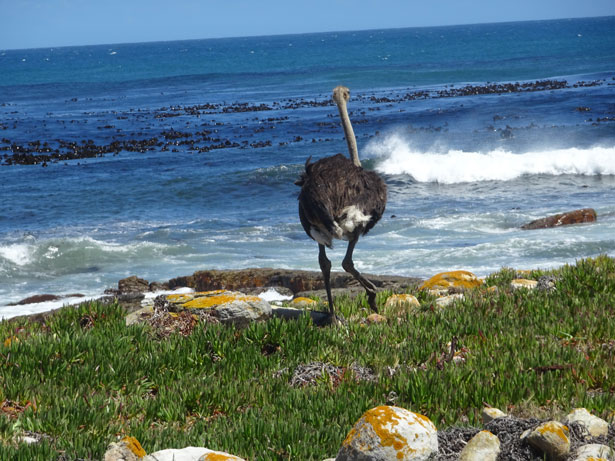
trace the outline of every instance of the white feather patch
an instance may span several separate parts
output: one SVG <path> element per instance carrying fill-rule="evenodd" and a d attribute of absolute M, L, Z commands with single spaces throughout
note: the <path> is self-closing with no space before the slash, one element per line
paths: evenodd
<path fill-rule="evenodd" d="M 365 215 L 360 209 L 353 205 L 352 206 L 346 207 L 343 211 L 344 218 L 339 224 L 344 234 L 341 238 L 348 239 L 358 227 L 364 226 L 370 221 L 371 217 L 370 215 Z"/>

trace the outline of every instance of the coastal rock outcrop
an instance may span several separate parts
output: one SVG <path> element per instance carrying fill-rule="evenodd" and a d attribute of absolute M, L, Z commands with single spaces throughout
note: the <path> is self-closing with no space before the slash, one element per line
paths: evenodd
<path fill-rule="evenodd" d="M 118 281 L 118 290 L 120 294 L 131 293 L 136 292 L 141 293 L 149 291 L 149 282 L 134 275 L 129 277 L 122 279 Z"/>
<path fill-rule="evenodd" d="M 556 227 L 574 224 L 595 222 L 597 219 L 597 215 L 594 209 L 590 208 L 584 208 L 550 216 L 532 221 L 522 226 L 521 229 L 526 230 L 530 230 Z"/>
<path fill-rule="evenodd" d="M 283 287 L 291 290 L 294 295 L 305 295 L 315 291 L 324 290 L 324 283 L 321 272 L 264 268 L 249 268 L 238 270 L 207 270 L 197 271 L 193 275 L 175 278 L 168 282 L 169 288 L 186 287 L 192 288 L 196 291 L 207 291 L 223 289 L 228 290 L 240 290 L 251 294 L 251 288 L 261 292 L 263 287 Z M 398 291 L 414 288 L 421 280 L 417 278 L 393 276 L 382 276 L 365 274 L 374 284 L 378 289 L 390 289 Z M 331 272 L 331 289 L 347 289 L 354 286 L 362 290 L 352 275 L 344 272 Z"/>

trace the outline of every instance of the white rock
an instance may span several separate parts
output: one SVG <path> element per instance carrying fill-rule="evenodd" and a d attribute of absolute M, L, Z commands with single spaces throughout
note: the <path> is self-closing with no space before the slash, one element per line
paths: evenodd
<path fill-rule="evenodd" d="M 609 424 L 604 420 L 590 413 L 584 408 L 577 408 L 567 415 L 564 419 L 564 424 L 569 424 L 574 422 L 579 423 L 586 427 L 589 433 L 593 437 L 597 437 L 608 434 Z"/>
<path fill-rule="evenodd" d="M 566 426 L 556 421 L 550 421 L 542 424 L 532 430 L 525 438 L 529 444 L 545 453 L 550 459 L 557 460 L 563 460 L 568 454 L 570 450 L 569 430 Z M 522 436 L 523 439 L 526 432 Z"/>
<path fill-rule="evenodd" d="M 499 409 L 491 407 L 485 407 L 482 411 L 482 418 L 483 424 L 486 424 L 495 419 L 496 419 L 508 416 L 507 415 Z"/>
<path fill-rule="evenodd" d="M 450 305 L 457 300 L 461 300 L 464 299 L 464 295 L 461 293 L 457 293 L 438 298 L 436 301 L 437 306 L 442 307 L 446 307 Z"/>
<path fill-rule="evenodd" d="M 576 450 L 572 459 L 574 461 L 610 461 L 615 460 L 615 451 L 609 447 L 605 445 L 597 444 L 589 444 L 580 447 Z"/>
<path fill-rule="evenodd" d="M 341 447 L 335 461 L 382 461 L 427 460 L 430 455 L 438 450 L 437 430 L 431 421 L 426 417 L 395 406 L 379 406 L 365 412 L 348 434 Z"/>
<path fill-rule="evenodd" d="M 514 289 L 524 288 L 527 289 L 534 289 L 538 286 L 538 282 L 534 280 L 522 279 L 514 279 L 511 283 L 511 287 Z"/>
<path fill-rule="evenodd" d="M 198 461 L 245 461 L 244 459 L 227 453 L 216 451 L 209 450 L 208 453 L 206 453 L 199 458 Z"/>
<path fill-rule="evenodd" d="M 245 461 L 240 458 L 230 454 L 216 451 L 201 447 L 187 447 L 182 449 L 166 449 L 155 452 L 142 458 L 142 461 L 221 461 L 225 460 L 232 461 Z"/>
<path fill-rule="evenodd" d="M 496 461 L 497 457 L 500 452 L 500 442 L 497 436 L 488 431 L 481 431 L 473 437 L 463 449 L 460 455 L 460 461 Z"/>
<path fill-rule="evenodd" d="M 417 298 L 413 295 L 409 294 L 393 294 L 386 300 L 384 308 L 385 310 L 389 309 L 413 311 L 417 308 L 420 308 L 420 303 Z"/>

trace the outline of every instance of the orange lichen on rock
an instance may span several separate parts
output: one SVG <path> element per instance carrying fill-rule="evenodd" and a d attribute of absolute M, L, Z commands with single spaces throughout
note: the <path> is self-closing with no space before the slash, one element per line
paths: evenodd
<path fill-rule="evenodd" d="M 379 406 L 365 412 L 349 432 L 341 447 L 336 459 L 340 461 L 348 461 L 356 459 L 396 459 L 404 461 L 415 460 L 427 460 L 430 455 L 437 451 L 437 431 L 429 419 L 399 407 L 391 406 Z"/>
<path fill-rule="evenodd" d="M 182 307 L 190 309 L 203 309 L 236 301 L 251 302 L 256 302 L 260 301 L 260 298 L 253 296 L 249 296 L 238 294 L 229 293 L 227 294 L 220 294 L 198 297 L 182 305 Z"/>
<path fill-rule="evenodd" d="M 146 453 L 139 442 L 135 437 L 130 436 L 126 436 L 121 440 L 130 451 L 136 456 L 140 458 L 146 456 Z"/>
<path fill-rule="evenodd" d="M 380 406 L 367 411 L 363 416 L 365 423 L 369 423 L 376 434 L 379 438 L 382 446 L 392 446 L 396 451 L 400 451 L 405 446 L 407 446 L 407 440 L 402 436 L 391 431 L 391 429 L 399 423 L 399 418 L 391 406 Z"/>
<path fill-rule="evenodd" d="M 193 299 L 194 298 L 194 294 L 190 293 L 191 294 L 173 294 L 167 295 L 167 300 L 171 303 L 184 303 L 189 301 Z"/>
<path fill-rule="evenodd" d="M 568 434 L 569 430 L 567 426 L 561 424 L 554 421 L 550 421 L 538 427 L 537 430 L 540 434 L 544 434 L 548 432 L 553 434 L 557 436 L 566 442 L 569 442 Z"/>
<path fill-rule="evenodd" d="M 462 270 L 456 270 L 458 271 L 443 272 L 435 275 L 421 284 L 420 289 L 446 289 L 451 287 L 470 288 L 474 288 L 481 285 L 482 281 L 479 279 L 471 272 Z"/>
<path fill-rule="evenodd" d="M 310 298 L 304 297 L 295 297 L 291 302 L 292 305 L 296 305 L 303 306 L 319 304 L 314 300 Z"/>
<path fill-rule="evenodd" d="M 241 459 L 235 456 L 223 453 L 215 452 L 211 452 L 205 454 L 199 458 L 199 461 L 235 461 Z"/>

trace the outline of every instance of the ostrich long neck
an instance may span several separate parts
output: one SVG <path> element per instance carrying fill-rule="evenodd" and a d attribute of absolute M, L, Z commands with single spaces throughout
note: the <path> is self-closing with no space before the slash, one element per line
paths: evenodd
<path fill-rule="evenodd" d="M 345 100 L 342 99 L 338 104 L 338 108 L 348 147 L 351 160 L 352 160 L 354 165 L 361 166 L 361 163 L 358 156 L 358 152 L 356 140 L 355 136 L 348 114 Z"/>

